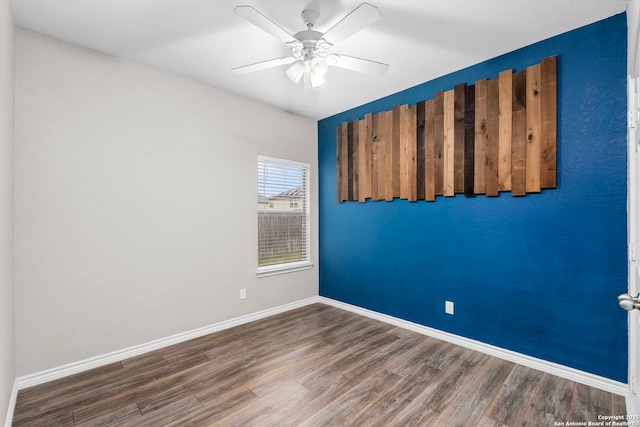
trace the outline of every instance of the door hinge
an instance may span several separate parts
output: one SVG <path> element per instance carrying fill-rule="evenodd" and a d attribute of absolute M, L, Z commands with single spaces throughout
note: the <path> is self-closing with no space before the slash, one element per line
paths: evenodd
<path fill-rule="evenodd" d="M 635 249 L 634 245 L 635 244 L 631 243 L 629 245 L 629 258 L 631 261 L 635 261 L 636 260 Z"/>
<path fill-rule="evenodd" d="M 636 389 L 636 383 L 637 383 L 635 375 L 630 378 L 630 387 L 631 391 L 633 394 L 637 394 Z"/>

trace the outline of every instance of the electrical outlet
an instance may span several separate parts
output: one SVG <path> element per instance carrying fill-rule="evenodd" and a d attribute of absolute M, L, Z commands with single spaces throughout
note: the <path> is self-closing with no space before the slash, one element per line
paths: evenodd
<path fill-rule="evenodd" d="M 454 302 L 450 301 L 446 301 L 445 304 L 445 313 L 452 315 L 454 314 Z"/>
<path fill-rule="evenodd" d="M 247 289 L 244 288 L 240 289 L 240 299 L 246 299 L 246 290 Z"/>

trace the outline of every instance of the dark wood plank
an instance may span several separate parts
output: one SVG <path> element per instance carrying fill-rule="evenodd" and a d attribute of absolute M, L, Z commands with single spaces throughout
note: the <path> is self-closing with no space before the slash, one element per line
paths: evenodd
<path fill-rule="evenodd" d="M 444 187 L 444 92 L 437 92 L 434 96 L 434 178 L 434 191 L 435 195 L 443 195 Z"/>
<path fill-rule="evenodd" d="M 528 410 L 531 397 L 535 392 L 544 373 L 527 368 L 517 364 L 506 379 L 502 388 L 494 399 L 491 406 L 485 411 L 485 416 L 495 421 L 499 425 L 524 425 L 525 417 Z"/>
<path fill-rule="evenodd" d="M 541 165 L 541 188 L 556 188 L 557 184 L 557 78 L 557 56 L 552 56 L 541 60 L 541 86 L 540 90 L 541 118 L 541 145 L 540 149 Z"/>
<path fill-rule="evenodd" d="M 454 171 L 454 193 L 464 193 L 464 183 L 465 171 L 464 169 L 465 159 L 465 102 L 466 84 L 462 83 L 455 86 L 454 91 Z"/>
<path fill-rule="evenodd" d="M 540 87 L 540 63 L 526 68 L 526 126 L 527 130 L 526 143 L 526 192 L 540 192 L 541 188 L 540 178 L 541 174 L 540 154 L 541 152 L 541 110 Z"/>
<path fill-rule="evenodd" d="M 499 83 L 498 79 L 492 79 L 487 81 L 486 109 L 486 151 L 485 174 L 485 192 L 487 196 L 497 196 L 499 188 L 498 181 L 499 145 L 498 137 L 499 135 Z"/>
<path fill-rule="evenodd" d="M 430 201 L 435 201 L 435 197 L 436 193 L 435 188 L 435 143 L 434 100 L 428 100 L 425 104 L 425 200 Z"/>
<path fill-rule="evenodd" d="M 425 124 L 426 120 L 425 105 L 425 101 L 421 101 L 416 104 L 416 175 L 416 192 L 418 200 L 425 200 L 425 174 L 426 176 L 425 167 L 425 131 L 426 133 Z"/>
<path fill-rule="evenodd" d="M 468 420 L 476 420 L 481 417 L 495 395 L 501 388 L 503 383 L 513 368 L 515 364 L 494 358 L 489 358 L 482 366 L 478 367 L 478 374 L 469 379 L 461 393 L 455 396 L 437 419 L 437 425 L 450 426 L 467 425 Z M 469 392 L 473 389 L 473 393 Z"/>
<path fill-rule="evenodd" d="M 474 197 L 474 176 L 475 154 L 475 85 L 470 85 L 465 87 L 465 101 L 464 124 L 465 131 L 464 144 L 464 193 L 465 197 Z"/>
<path fill-rule="evenodd" d="M 354 201 L 354 163 L 353 159 L 354 153 L 354 147 L 353 143 L 354 139 L 353 130 L 353 122 L 348 122 L 347 125 L 347 178 L 348 182 L 347 187 L 347 201 Z"/>
<path fill-rule="evenodd" d="M 346 158 L 344 154 L 344 148 L 346 148 L 347 138 L 345 137 L 346 131 L 346 122 L 336 128 L 336 168 L 337 178 L 336 182 L 337 194 L 337 202 L 341 203 L 347 199 L 348 186 L 346 168 Z"/>
<path fill-rule="evenodd" d="M 498 168 L 498 181 L 499 191 L 511 191 L 512 153 L 512 127 L 513 123 L 512 106 L 513 93 L 512 70 L 505 70 L 499 74 L 499 126 L 498 159 L 499 163 Z"/>
<path fill-rule="evenodd" d="M 512 196 L 524 196 L 526 193 L 526 137 L 527 133 L 526 126 L 526 73 L 524 71 L 513 74 L 512 79 L 513 86 L 512 111 L 512 178 L 512 188 L 511 192 Z"/>

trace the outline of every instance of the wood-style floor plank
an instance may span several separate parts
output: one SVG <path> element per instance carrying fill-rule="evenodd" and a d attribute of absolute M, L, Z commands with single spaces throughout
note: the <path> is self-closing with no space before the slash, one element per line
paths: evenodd
<path fill-rule="evenodd" d="M 624 397 L 599 390 L 323 304 L 315 304 L 215 333 L 24 390 L 19 391 L 12 426 L 278 426 L 448 426 L 474 426 L 489 427 L 554 425 L 556 421 L 595 421 L 599 414 L 625 414 Z"/>

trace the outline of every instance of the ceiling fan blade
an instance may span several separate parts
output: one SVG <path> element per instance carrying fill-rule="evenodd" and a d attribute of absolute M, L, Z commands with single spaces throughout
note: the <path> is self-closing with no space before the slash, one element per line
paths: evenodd
<path fill-rule="evenodd" d="M 245 5 L 241 6 L 237 6 L 234 10 L 235 13 L 246 20 L 252 23 L 266 32 L 285 43 L 295 40 L 295 38 L 284 29 L 251 6 Z"/>
<path fill-rule="evenodd" d="M 347 15 L 327 31 L 322 37 L 334 44 L 346 39 L 367 26 L 375 22 L 381 18 L 377 8 L 367 3 L 363 3 Z"/>
<path fill-rule="evenodd" d="M 270 68 L 293 63 L 296 59 L 292 57 L 281 57 L 283 58 L 278 58 L 260 62 L 244 66 L 233 68 L 232 71 L 237 74 L 245 74 Z"/>
<path fill-rule="evenodd" d="M 329 56 L 326 61 L 330 65 L 345 69 L 351 70 L 374 75 L 381 75 L 387 72 L 389 68 L 388 64 L 378 62 L 345 55 L 334 54 Z"/>

